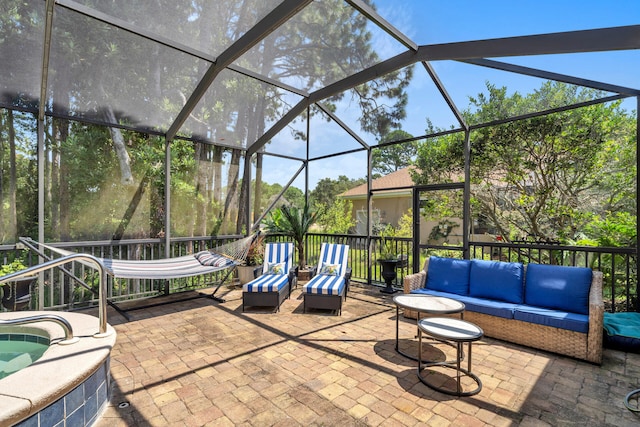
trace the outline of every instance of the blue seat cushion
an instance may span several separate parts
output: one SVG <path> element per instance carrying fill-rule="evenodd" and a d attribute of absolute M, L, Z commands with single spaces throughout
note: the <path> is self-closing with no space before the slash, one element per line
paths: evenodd
<path fill-rule="evenodd" d="M 524 267 L 522 263 L 479 260 L 475 259 L 471 261 L 469 287 L 469 296 L 507 302 L 515 304 L 522 304 L 524 291 Z"/>
<path fill-rule="evenodd" d="M 345 284 L 345 280 L 343 276 L 327 275 L 315 275 L 309 282 L 304 285 L 303 289 L 303 293 L 334 295 L 343 295 Z"/>
<path fill-rule="evenodd" d="M 252 281 L 243 285 L 243 292 L 273 292 L 280 291 L 283 287 L 287 285 L 288 281 L 288 276 L 281 274 L 265 274 Z"/>
<path fill-rule="evenodd" d="M 518 305 L 516 304 L 500 301 L 491 300 L 474 297 L 455 294 L 444 292 L 430 290 L 423 288 L 411 291 L 411 294 L 417 294 L 439 296 L 454 299 L 465 304 L 465 311 L 471 311 L 508 319 L 512 319 L 514 311 Z"/>
<path fill-rule="evenodd" d="M 588 268 L 546 265 L 538 264 L 528 264 L 525 283 L 525 305 L 540 307 L 581 314 L 588 314 L 589 295 L 592 278 L 592 270 Z"/>
<path fill-rule="evenodd" d="M 583 333 L 587 333 L 589 329 L 589 320 L 588 315 L 580 314 L 573 312 L 569 312 L 542 308 L 525 305 L 520 305 L 515 310 L 514 315 L 514 319 L 536 324 L 553 327 Z"/>
<path fill-rule="evenodd" d="M 425 286 L 428 289 L 462 295 L 468 295 L 469 291 L 469 284 L 470 260 L 464 260 L 431 256 L 429 261 L 427 273 L 427 278 Z"/>

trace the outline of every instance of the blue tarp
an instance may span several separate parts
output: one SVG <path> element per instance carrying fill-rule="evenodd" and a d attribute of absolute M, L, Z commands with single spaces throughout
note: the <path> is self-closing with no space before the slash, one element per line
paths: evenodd
<path fill-rule="evenodd" d="M 630 352 L 640 353 L 640 313 L 632 312 L 622 312 L 618 313 L 604 313 L 604 347 Z"/>

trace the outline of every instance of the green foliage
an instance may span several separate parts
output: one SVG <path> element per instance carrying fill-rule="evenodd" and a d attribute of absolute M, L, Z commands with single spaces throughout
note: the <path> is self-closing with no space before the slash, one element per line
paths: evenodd
<path fill-rule="evenodd" d="M 608 239 L 601 235 L 591 237 L 601 242 L 622 238 L 626 244 L 628 232 L 620 233 L 616 227 L 587 227 L 593 221 L 626 221 L 621 217 L 611 217 L 607 211 L 623 211 L 629 214 L 631 224 L 636 215 L 635 199 L 636 153 L 633 120 L 615 102 L 585 107 L 474 130 L 471 134 L 471 166 L 472 216 L 483 218 L 502 235 L 511 238 L 539 241 L 569 242 L 597 229 L 611 234 Z M 603 96 L 599 92 L 558 83 L 546 83 L 533 93 L 523 96 L 517 93 L 508 96 L 505 88 L 487 85 L 488 95 L 482 94 L 470 99 L 471 107 L 462 113 L 469 124 L 486 122 L 584 101 Z M 419 145 L 416 165 L 420 172 L 414 174 L 414 181 L 420 184 L 463 181 L 464 177 L 464 135 L 457 133 L 429 140 Z M 446 217 L 446 206 L 456 207 L 457 203 L 443 200 L 430 202 L 430 213 Z"/>
<path fill-rule="evenodd" d="M 321 212 L 318 216 L 317 222 L 325 233 L 336 234 L 346 234 L 351 228 L 355 226 L 355 220 L 352 213 L 353 208 L 353 204 L 350 200 L 340 199 L 336 199 L 332 205 L 327 209 Z"/>
<path fill-rule="evenodd" d="M 380 242 L 378 250 L 378 260 L 398 260 L 398 253 L 395 240 L 394 238 L 397 237 L 397 231 L 392 225 L 387 225 L 380 233 Z"/>
<path fill-rule="evenodd" d="M 269 213 L 264 222 L 267 232 L 274 233 L 282 233 L 292 237 L 295 243 L 298 254 L 298 266 L 306 266 L 306 260 L 304 246 L 304 240 L 311 226 L 316 220 L 317 216 L 317 212 L 311 210 L 306 203 L 302 209 L 294 206 L 283 206 Z"/>
<path fill-rule="evenodd" d="M 8 264 L 3 264 L 5 265 L 0 266 L 0 276 L 4 276 L 13 273 L 26 269 L 28 267 L 19 259 L 15 259 L 15 260 Z"/>
<path fill-rule="evenodd" d="M 265 244 L 265 235 L 260 234 L 252 241 L 247 253 L 246 260 L 246 266 L 258 266 L 264 264 Z"/>
<path fill-rule="evenodd" d="M 407 212 L 402 215 L 398 222 L 398 226 L 396 230 L 396 237 L 413 237 L 413 211 L 411 207 Z"/>
<path fill-rule="evenodd" d="M 636 220 L 636 216 L 626 212 L 609 212 L 603 217 L 594 217 L 592 221 L 587 224 L 585 228 L 585 235 L 590 236 L 592 240 L 596 242 L 598 246 L 619 247 L 628 247 L 635 246 L 637 237 Z"/>
<path fill-rule="evenodd" d="M 184 105 L 193 87 L 192 75 L 202 75 L 206 63 L 196 61 L 185 67 L 185 61 L 161 61 L 159 55 L 147 55 L 154 46 L 149 40 L 117 37 L 105 23 L 78 22 L 67 16 L 59 16 L 57 23 L 75 30 L 58 40 L 57 61 L 69 65 L 69 75 L 86 77 L 56 83 L 63 94 L 55 105 L 56 118 L 77 113 L 80 118 L 117 124 L 113 129 L 49 117 L 45 118 L 45 219 L 46 239 L 81 240 L 160 237 L 169 226 L 174 237 L 204 235 L 235 231 L 248 196 L 237 191 L 240 150 L 181 140 L 181 136 L 222 141 L 225 147 L 249 146 L 278 118 L 291 100 L 287 93 L 237 72 L 222 72 L 189 117 L 189 125 L 170 141 L 171 163 L 170 189 L 165 188 L 164 164 L 165 148 L 162 138 L 129 131 L 133 127 L 165 130 Z M 368 18 L 340 0 L 328 0 L 304 9 L 278 37 L 268 37 L 249 54 L 238 59 L 239 66 L 279 81 L 300 75 L 301 90 L 311 92 L 379 62 Z M 223 1 L 175 5 L 171 9 L 172 26 L 186 38 L 196 39 L 215 50 L 233 43 L 254 15 L 265 16 L 270 6 L 259 2 L 248 8 L 239 1 Z M 19 153 L 23 144 L 31 151 L 18 161 L 18 179 L 11 179 L 2 166 L 2 189 L 17 183 L 17 201 L 3 193 L 2 214 L 11 212 L 15 221 L 8 215 L 1 215 L 0 242 L 11 241 L 17 235 L 36 235 L 38 222 L 38 178 L 35 156 L 37 122 L 31 114 L 24 114 L 26 124 L 15 127 Z M 387 74 L 323 102 L 331 110 L 339 100 L 353 95 L 362 110 L 362 127 L 381 135 L 398 126 L 404 116 L 412 67 Z M 30 15 L 27 3 L 12 1 L 1 23 L 8 42 L 26 31 L 36 30 L 42 22 Z M 120 3 L 112 7 L 114 16 L 138 16 L 149 6 Z M 291 187 L 283 195 L 292 205 L 302 208 L 305 198 L 299 189 Z M 172 224 L 165 225 L 164 194 L 170 190 Z M 29 54 L 11 59 L 17 69 L 29 69 Z M 124 100 L 135 114 L 129 115 L 108 102 L 115 99 Z M 17 108 L 34 112 L 31 100 L 18 98 L 13 101 Z M 10 151 L 6 143 L 6 121 L 0 118 L 2 153 Z M 133 184 L 123 185 L 121 169 L 130 168 Z M 115 154 L 120 135 L 128 161 Z M 125 69 L 135 78 L 123 81 L 122 74 L 109 71 Z M 17 112 L 12 122 L 22 121 Z"/>
<path fill-rule="evenodd" d="M 366 179 L 351 179 L 341 174 L 337 179 L 325 178 L 320 180 L 312 191 L 310 191 L 310 200 L 312 205 L 316 206 L 320 209 L 326 209 L 334 203 L 338 195 L 350 189 L 362 184 L 366 183 Z"/>

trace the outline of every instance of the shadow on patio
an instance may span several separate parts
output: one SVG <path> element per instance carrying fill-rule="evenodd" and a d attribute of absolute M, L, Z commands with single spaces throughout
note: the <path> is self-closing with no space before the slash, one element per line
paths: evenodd
<path fill-rule="evenodd" d="M 473 372 L 481 378 L 484 388 L 476 396 L 457 398 L 434 391 L 421 383 L 416 376 L 416 363 L 395 352 L 395 307 L 390 296 L 381 294 L 379 290 L 353 286 L 341 317 L 320 312 L 303 314 L 299 288 L 283 304 L 279 314 L 257 309 L 241 313 L 241 290 L 226 288 L 226 302 L 221 304 L 202 298 L 130 312 L 133 321 L 127 322 L 113 310 L 109 314 L 109 322 L 117 329 L 118 337 L 111 361 L 113 388 L 111 403 L 97 425 L 245 425 L 249 426 L 324 425 L 484 425 L 495 426 L 518 425 L 638 425 L 640 419 L 624 407 L 623 400 L 628 392 L 639 387 L 640 355 L 606 350 L 602 366 L 595 365 L 487 338 L 475 343 L 473 349 Z M 400 326 L 401 346 L 414 346 L 415 322 L 401 319 Z M 434 354 L 444 358 L 439 346 Z"/>

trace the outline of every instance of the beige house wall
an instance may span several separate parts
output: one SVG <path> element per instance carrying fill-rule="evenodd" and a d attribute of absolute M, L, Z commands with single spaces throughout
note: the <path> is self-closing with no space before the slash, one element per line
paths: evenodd
<path fill-rule="evenodd" d="M 410 196 L 404 197 L 395 195 L 394 197 L 378 198 L 373 198 L 373 210 L 379 210 L 380 219 L 380 223 L 385 224 L 390 224 L 394 227 L 398 227 L 400 218 L 404 215 L 408 213 L 412 206 L 412 200 Z M 459 224 L 448 234 L 447 238 L 441 238 L 429 241 L 429 236 L 433 228 L 438 225 L 438 221 L 428 221 L 421 217 L 420 232 L 420 242 L 423 244 L 442 244 L 461 245 L 463 240 L 462 229 L 462 219 L 458 218 L 446 218 L 450 221 Z M 362 199 L 351 199 L 353 204 L 352 215 L 357 221 L 358 215 L 358 211 L 362 211 L 366 212 L 367 208 L 366 200 Z M 471 234 L 471 240 L 477 242 L 490 242 L 495 240 L 493 236 L 486 234 Z"/>

